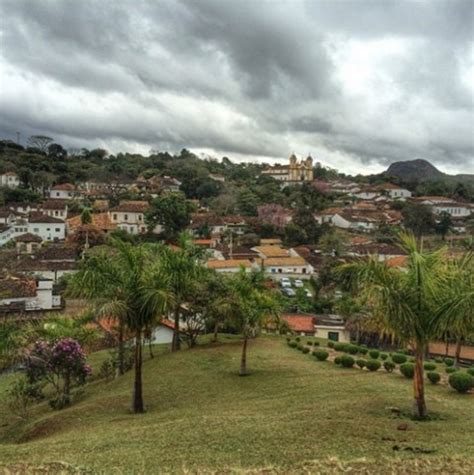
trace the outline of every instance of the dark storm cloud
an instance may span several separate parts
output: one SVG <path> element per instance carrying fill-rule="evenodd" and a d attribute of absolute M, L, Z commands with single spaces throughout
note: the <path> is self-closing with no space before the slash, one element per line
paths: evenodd
<path fill-rule="evenodd" d="M 283 158 L 293 151 L 303 155 L 309 150 L 328 164 L 334 159 L 342 168 L 365 171 L 365 165 L 384 166 L 392 161 L 422 156 L 441 166 L 451 164 L 461 170 L 471 171 L 473 156 L 473 88 L 469 83 L 472 78 L 473 32 L 473 3 L 469 1 L 307 1 L 274 2 L 205 0 L 195 1 L 42 1 L 2 0 L 0 8 L 0 135 L 46 133 L 72 146 L 104 146 L 116 151 L 187 147 L 243 156 Z"/>

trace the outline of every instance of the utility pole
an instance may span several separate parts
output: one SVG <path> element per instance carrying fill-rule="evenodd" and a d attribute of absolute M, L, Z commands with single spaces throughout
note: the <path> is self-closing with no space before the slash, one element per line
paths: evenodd
<path fill-rule="evenodd" d="M 18 130 L 16 133 L 17 139 L 17 144 L 20 145 L 20 140 L 21 134 Z"/>

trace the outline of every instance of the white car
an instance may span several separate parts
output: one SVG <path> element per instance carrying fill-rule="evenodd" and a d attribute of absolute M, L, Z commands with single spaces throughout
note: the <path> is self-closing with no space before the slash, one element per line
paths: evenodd
<path fill-rule="evenodd" d="M 298 279 L 294 281 L 294 286 L 297 288 L 303 288 L 304 286 L 304 284 L 302 280 Z"/>
<path fill-rule="evenodd" d="M 291 288 L 283 288 L 282 291 L 286 296 L 290 297 L 294 297 L 296 295 L 295 291 Z"/>
<path fill-rule="evenodd" d="M 291 281 L 287 278 L 282 278 L 280 282 L 280 286 L 284 288 L 291 288 L 292 286 Z"/>
<path fill-rule="evenodd" d="M 307 289 L 305 289 L 305 294 L 307 298 L 311 298 L 312 296 L 311 292 Z"/>

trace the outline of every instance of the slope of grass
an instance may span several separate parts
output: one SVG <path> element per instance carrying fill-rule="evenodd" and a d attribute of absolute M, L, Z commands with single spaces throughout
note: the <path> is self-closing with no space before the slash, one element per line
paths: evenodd
<path fill-rule="evenodd" d="M 252 342 L 249 349 L 249 364 L 253 375 L 242 378 L 237 375 L 241 345 L 233 339 L 224 344 L 204 346 L 174 354 L 164 353 L 145 363 L 144 370 L 146 414 L 136 416 L 129 413 L 132 373 L 110 383 L 98 381 L 87 386 L 84 394 L 74 406 L 58 412 L 52 411 L 44 404 L 37 407 L 30 421 L 19 422 L 0 405 L 0 465 L 26 474 L 32 467 L 47 466 L 52 474 L 67 466 L 64 473 L 86 472 L 115 473 L 149 473 L 257 469 L 266 468 L 275 472 L 301 471 L 335 473 L 351 469 L 366 473 L 472 473 L 474 469 L 474 399 L 472 395 L 460 395 L 443 387 L 427 386 L 428 405 L 434 417 L 431 421 L 419 422 L 392 413 L 390 407 L 395 406 L 408 414 L 411 407 L 411 382 L 398 375 L 342 369 L 329 362 L 317 362 L 311 357 L 290 349 L 281 338 L 261 338 Z M 396 430 L 400 423 L 408 423 L 408 430 Z M 95 361 L 100 361 L 100 355 L 94 355 Z"/>

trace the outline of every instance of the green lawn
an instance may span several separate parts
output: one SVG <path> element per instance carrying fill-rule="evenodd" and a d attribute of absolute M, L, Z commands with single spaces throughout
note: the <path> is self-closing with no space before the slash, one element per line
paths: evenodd
<path fill-rule="evenodd" d="M 329 362 L 317 362 L 311 357 L 288 347 L 282 338 L 265 337 L 252 342 L 249 349 L 249 365 L 253 372 L 250 377 L 237 377 L 241 345 L 234 338 L 218 345 L 208 345 L 174 354 L 164 352 L 144 364 L 145 398 L 148 412 L 142 416 L 129 414 L 132 373 L 109 383 L 98 381 L 88 385 L 80 401 L 68 409 L 53 412 L 44 403 L 37 407 L 31 421 L 20 423 L 0 404 L 0 467 L 16 470 L 20 473 L 32 473 L 33 467 L 44 466 L 46 473 L 57 473 L 60 467 L 70 467 L 62 473 L 145 473 L 218 472 L 234 473 L 244 469 L 268 469 L 268 473 L 338 473 L 350 469 L 359 473 L 474 473 L 474 395 L 460 395 L 445 387 L 427 386 L 427 403 L 435 418 L 423 423 L 392 414 L 389 408 L 395 405 L 408 414 L 411 406 L 411 383 L 397 374 L 372 373 L 340 368 Z M 408 423 L 408 431 L 396 430 L 399 423 Z M 0 397 L 8 378 L 0 380 Z M 100 353 L 92 358 L 93 363 L 101 360 Z"/>

